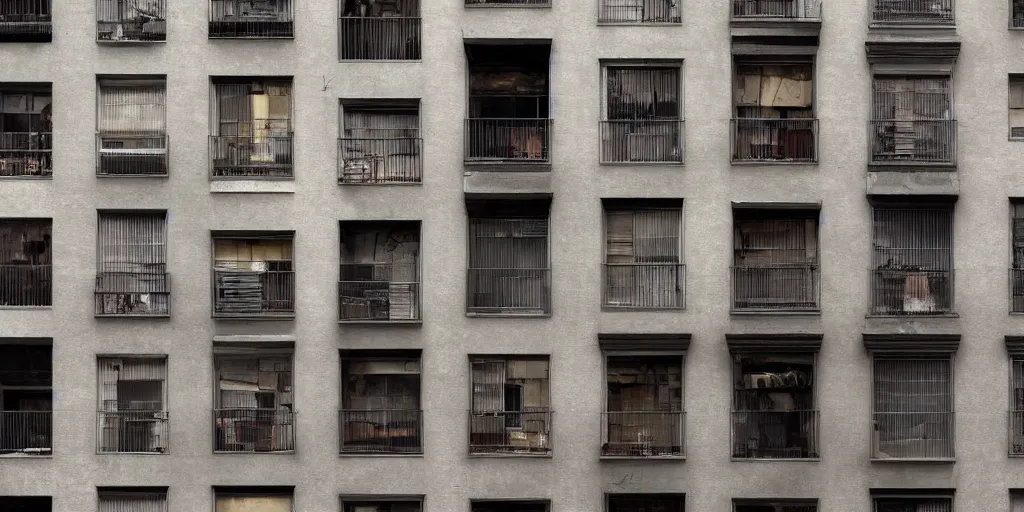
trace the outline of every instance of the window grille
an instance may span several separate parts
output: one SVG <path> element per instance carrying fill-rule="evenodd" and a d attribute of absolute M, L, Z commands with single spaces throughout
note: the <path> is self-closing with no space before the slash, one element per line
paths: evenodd
<path fill-rule="evenodd" d="M 422 453 L 422 413 L 420 407 L 420 365 L 418 360 L 382 357 L 364 357 L 356 356 L 342 359 L 342 371 L 341 449 L 342 453 Z"/>
<path fill-rule="evenodd" d="M 251 81 L 215 81 L 214 86 L 214 97 L 212 102 L 214 125 L 211 140 L 212 178 L 288 178 L 293 176 L 292 84 L 290 79 L 256 79 Z"/>
<path fill-rule="evenodd" d="M 873 97 L 873 109 L 872 122 L 874 137 L 872 145 L 872 162 L 879 163 L 917 162 L 955 164 L 956 123 L 953 116 L 951 81 L 949 77 L 901 77 L 877 76 L 872 80 Z"/>
<path fill-rule="evenodd" d="M 10 84 L 0 84 L 0 177 L 47 177 L 52 175 L 52 100 L 51 85 L 41 84 L 24 87 Z M 0 21 L 0 35 L 3 29 Z"/>
<path fill-rule="evenodd" d="M 609 66 L 605 68 L 606 86 L 605 120 L 601 122 L 602 142 L 602 161 L 610 163 L 639 162 L 656 163 L 681 163 L 683 159 L 681 91 L 681 67 L 647 67 Z"/>
<path fill-rule="evenodd" d="M 0 219 L 0 306 L 52 306 L 52 240 L 51 233 L 52 219 Z"/>
<path fill-rule="evenodd" d="M 950 459 L 954 457 L 954 427 L 952 385 L 952 361 L 947 358 L 919 359 L 902 359 L 883 357 L 874 357 L 874 458 L 927 459 L 931 458 Z"/>
<path fill-rule="evenodd" d="M 169 276 L 167 272 L 166 213 L 125 213 L 101 212 L 99 217 L 98 256 L 98 270 L 96 288 L 96 315 L 156 315 L 163 316 L 169 314 Z"/>
<path fill-rule="evenodd" d="M 872 314 L 887 315 L 926 315 L 945 314 L 953 311 L 953 264 L 952 247 L 953 207 L 929 207 L 911 208 L 878 205 L 873 208 L 872 293 Z"/>
<path fill-rule="evenodd" d="M 469 222 L 469 311 L 477 313 L 534 315 L 550 313 L 550 279 L 548 219 L 544 217 L 492 218 L 470 217 Z"/>
<path fill-rule="evenodd" d="M 738 210 L 734 212 L 733 308 L 737 310 L 815 310 L 819 308 L 820 285 L 818 255 L 818 212 L 775 212 L 759 211 L 747 212 Z"/>
<path fill-rule="evenodd" d="M 99 437 L 97 449 L 99 453 L 166 453 L 168 448 L 168 417 L 166 409 L 166 357 L 99 357 L 98 421 Z"/>
<path fill-rule="evenodd" d="M 214 360 L 217 378 L 214 418 L 215 428 L 215 452 L 278 452 L 294 450 L 294 405 L 292 371 L 292 354 L 260 355 L 216 355 Z"/>
<path fill-rule="evenodd" d="M 401 101 L 375 104 L 343 104 L 343 137 L 339 140 L 341 166 L 339 182 L 343 184 L 357 184 L 418 183 L 422 180 L 422 141 L 419 125 L 419 104 L 404 105 Z"/>
<path fill-rule="evenodd" d="M 606 277 L 604 305 L 612 307 L 653 308 L 682 308 L 684 304 L 684 277 L 681 253 L 681 239 L 682 209 L 678 208 L 657 208 L 620 209 L 608 208 L 605 213 L 606 235 L 605 269 Z"/>
<path fill-rule="evenodd" d="M 471 407 L 470 453 L 494 453 L 545 454 L 550 452 L 550 429 L 551 415 L 549 391 L 549 364 L 547 358 L 509 358 L 505 359 L 489 358 L 472 358 L 471 363 L 471 382 L 472 392 Z"/>

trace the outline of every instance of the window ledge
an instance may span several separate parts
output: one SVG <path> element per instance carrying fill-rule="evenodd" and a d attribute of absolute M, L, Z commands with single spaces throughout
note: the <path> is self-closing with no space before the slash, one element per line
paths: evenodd
<path fill-rule="evenodd" d="M 1024 137 L 1019 137 L 1009 136 L 1007 141 L 1014 142 L 1024 142 Z M 1020 29 L 1016 29 L 1024 31 L 1024 28 Z"/>
<path fill-rule="evenodd" d="M 144 178 L 169 178 L 169 173 L 155 174 L 114 174 L 106 173 L 102 174 L 98 173 L 96 175 L 97 178 L 106 179 L 114 179 L 127 178 L 131 179 Z"/>
<path fill-rule="evenodd" d="M 338 62 L 341 63 L 353 64 L 360 63 L 367 63 L 371 64 L 378 63 L 422 63 L 423 59 L 339 59 Z"/>
<path fill-rule="evenodd" d="M 731 310 L 729 315 L 742 316 L 821 316 L 821 309 L 816 309 L 814 310 L 774 310 L 770 311 L 754 310 Z"/>
<path fill-rule="evenodd" d="M 464 7 L 468 9 L 478 9 L 501 8 L 530 9 L 549 9 L 553 6 L 549 3 L 543 4 L 525 4 L 505 3 L 495 2 L 493 3 L 464 4 Z"/>
<path fill-rule="evenodd" d="M 647 307 L 617 306 L 606 305 L 606 304 L 601 307 L 602 312 L 684 312 L 686 307 L 659 307 L 661 308 Z"/>
<path fill-rule="evenodd" d="M 286 455 L 293 455 L 297 452 L 293 450 L 283 451 L 253 451 L 239 452 L 221 451 L 213 450 L 212 453 L 218 456 L 229 456 L 233 455 L 237 456 L 258 455 L 271 455 L 275 456 Z"/>
<path fill-rule="evenodd" d="M 1015 459 L 1024 459 L 1024 453 L 1014 453 L 1010 452 L 1012 453 L 1008 453 L 1008 458 Z"/>
<path fill-rule="evenodd" d="M 423 186 L 422 180 L 414 182 L 386 182 L 382 183 L 364 182 L 347 182 L 339 180 L 338 185 L 345 187 L 351 186 L 360 187 L 384 187 L 395 186 L 400 187 L 419 186 Z"/>
<path fill-rule="evenodd" d="M 0 306 L 0 310 L 52 310 L 53 306 L 52 305 L 46 306 L 8 306 L 4 305 Z"/>
<path fill-rule="evenodd" d="M 344 325 L 379 325 L 390 326 L 403 325 L 422 326 L 423 321 L 418 319 L 416 320 L 338 320 L 337 324 Z"/>
<path fill-rule="evenodd" d="M 644 168 L 661 167 L 678 168 L 685 167 L 685 162 L 599 162 L 599 165 L 609 167 L 646 167 Z"/>
<path fill-rule="evenodd" d="M 53 177 L 51 173 L 51 175 L 44 175 L 36 176 L 32 175 L 18 176 L 0 176 L 0 180 L 48 180 L 52 181 Z"/>
<path fill-rule="evenodd" d="M 342 452 L 338 454 L 340 458 L 417 458 L 421 459 L 425 457 L 423 453 L 370 453 Z"/>
<path fill-rule="evenodd" d="M 772 167 L 783 166 L 792 166 L 809 167 L 818 166 L 820 162 L 800 161 L 763 160 L 731 160 L 731 165 L 741 167 L 745 167 L 768 166 Z"/>
<path fill-rule="evenodd" d="M 51 453 L 43 455 L 43 454 L 36 455 L 32 454 L 16 453 L 0 455 L 0 460 L 7 459 L 53 459 L 54 457 L 51 451 Z"/>
<path fill-rule="evenodd" d="M 112 456 L 127 455 L 131 456 L 135 455 L 142 456 L 154 456 L 167 455 L 169 451 L 159 452 L 101 452 L 97 451 L 96 454 L 102 456 Z"/>
<path fill-rule="evenodd" d="M 234 314 L 214 313 L 211 317 L 217 320 L 223 320 L 260 321 L 264 320 L 269 321 L 275 321 L 279 320 L 290 321 L 295 319 L 296 315 L 293 313 L 271 314 Z"/>
<path fill-rule="evenodd" d="M 518 458 L 533 459 L 552 459 L 552 452 L 542 454 L 514 453 L 469 453 L 468 458 L 493 459 Z"/>
<path fill-rule="evenodd" d="M 294 193 L 296 188 L 294 180 L 290 178 L 270 180 L 262 179 L 250 179 L 214 180 L 210 182 L 210 193 Z"/>
<path fill-rule="evenodd" d="M 919 320 L 933 319 L 950 318 L 959 318 L 958 313 L 949 313 L 925 315 L 897 315 L 875 314 L 867 313 L 864 318 L 891 318 L 916 321 Z"/>
<path fill-rule="evenodd" d="M 95 39 L 97 44 L 105 46 L 133 46 L 140 45 L 138 46 L 161 45 L 167 43 L 166 39 L 162 40 L 121 40 L 99 39 Z"/>
<path fill-rule="evenodd" d="M 682 26 L 682 22 L 604 22 L 598 21 L 596 26 L 617 26 L 640 27 L 678 27 Z"/>
<path fill-rule="evenodd" d="M 169 314 L 94 314 L 94 318 L 115 319 L 169 319 L 171 315 Z"/>
<path fill-rule="evenodd" d="M 605 461 L 659 461 L 682 462 L 686 460 L 686 455 L 655 456 L 619 456 L 601 455 L 598 460 Z"/>
<path fill-rule="evenodd" d="M 518 319 L 541 318 L 551 318 L 552 314 L 550 313 L 541 313 L 537 314 L 529 313 L 522 313 L 518 314 L 514 313 L 489 313 L 467 312 L 464 314 L 468 317 L 483 318 L 511 318 Z"/>
<path fill-rule="evenodd" d="M 869 460 L 873 463 L 880 463 L 884 464 L 891 463 L 917 463 L 940 464 L 952 464 L 956 462 L 955 456 L 954 458 L 879 458 L 873 457 Z"/>
<path fill-rule="evenodd" d="M 730 461 L 737 462 L 760 463 L 787 462 L 796 462 L 800 463 L 805 462 L 821 462 L 821 457 L 807 458 L 742 458 L 732 457 Z"/>

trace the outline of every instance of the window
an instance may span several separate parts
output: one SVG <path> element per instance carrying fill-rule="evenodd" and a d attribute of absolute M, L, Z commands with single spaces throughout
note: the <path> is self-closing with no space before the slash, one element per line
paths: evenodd
<path fill-rule="evenodd" d="M 800 209 L 785 209 L 767 208 L 763 205 L 736 203 L 733 210 L 734 247 L 733 268 L 733 298 L 732 307 L 734 311 L 816 311 L 820 309 L 820 286 L 818 254 L 818 205 L 813 205 Z"/>
<path fill-rule="evenodd" d="M 1009 102 L 1010 139 L 1024 139 L 1024 75 L 1018 74 L 1011 74 L 1009 77 L 1009 92 L 1008 90 Z M 1024 18 L 1022 18 L 1022 28 L 1024 28 Z M 1020 3 L 1024 6 L 1024 2 Z"/>
<path fill-rule="evenodd" d="M 421 56 L 421 24 L 419 0 L 401 0 L 393 2 L 364 3 L 358 0 L 340 0 L 339 37 L 340 60 L 419 60 Z"/>
<path fill-rule="evenodd" d="M 419 239 L 420 227 L 418 221 L 341 221 L 341 261 L 339 287 L 339 321 L 382 322 L 416 321 L 420 319 Z"/>
<path fill-rule="evenodd" d="M 937 164 L 956 165 L 956 124 L 952 109 L 952 84 L 949 76 L 897 76 L 875 75 L 872 81 L 873 97 L 871 163 L 884 165 L 915 164 Z"/>
<path fill-rule="evenodd" d="M 52 42 L 52 13 L 50 0 L 19 0 L 17 1 L 7 1 L 0 3 L 0 42 Z"/>
<path fill-rule="evenodd" d="M 734 512 L 817 512 L 818 509 L 816 500 L 762 499 L 738 499 L 734 501 Z"/>
<path fill-rule="evenodd" d="M 821 2 L 816 0 L 780 0 L 767 2 L 755 0 L 733 0 L 733 19 L 749 19 L 755 22 L 767 18 L 776 18 L 788 20 L 797 19 L 820 19 L 821 13 Z"/>
<path fill-rule="evenodd" d="M 599 6 L 598 24 L 681 24 L 681 14 L 677 0 L 656 0 L 652 2 L 648 2 L 637 0 L 602 0 Z"/>
<path fill-rule="evenodd" d="M 166 0 L 96 0 L 97 30 L 97 42 L 162 42 L 166 40 Z"/>
<path fill-rule="evenodd" d="M 20 84 L 0 83 L 0 177 L 52 177 L 52 84 Z M 4 23 L 0 22 L 0 36 L 2 36 Z"/>
<path fill-rule="evenodd" d="M 97 453 L 166 453 L 168 445 L 168 416 L 166 408 L 167 383 L 166 356 L 104 356 L 98 358 L 98 425 L 99 435 Z"/>
<path fill-rule="evenodd" d="M 640 308 L 644 309 L 681 308 L 685 307 L 685 276 L 682 258 L 682 200 L 607 200 L 603 200 L 605 213 L 605 273 L 604 306 L 614 308 Z"/>
<path fill-rule="evenodd" d="M 1010 447 L 1009 454 L 1017 456 L 1024 455 L 1024 354 L 1013 353 L 1010 360 L 1011 368 L 1011 418 Z M 1021 503 L 1024 506 L 1024 499 L 1020 499 Z"/>
<path fill-rule="evenodd" d="M 470 454 L 483 454 L 547 455 L 551 453 L 549 429 L 551 420 L 549 381 L 549 361 L 547 356 L 525 357 L 471 356 L 472 400 L 470 424 Z"/>
<path fill-rule="evenodd" d="M 217 379 L 215 402 L 215 452 L 293 452 L 295 439 L 292 367 L 294 343 L 273 344 L 269 342 L 245 343 L 221 343 L 214 341 L 214 363 Z"/>
<path fill-rule="evenodd" d="M 550 503 L 545 500 L 493 500 L 473 500 L 471 503 L 471 512 L 550 512 Z"/>
<path fill-rule="evenodd" d="M 99 501 L 98 512 L 167 512 L 167 488 L 129 488 L 102 488 L 98 489 Z"/>
<path fill-rule="evenodd" d="M 51 512 L 52 508 L 52 498 L 48 496 L 0 496 L 0 503 L 4 503 L 6 512 Z"/>
<path fill-rule="evenodd" d="M 1011 512 L 1024 512 L 1024 494 L 1017 492 L 1011 492 Z"/>
<path fill-rule="evenodd" d="M 254 179 L 293 178 L 292 87 L 292 78 L 213 78 L 213 99 L 211 103 L 213 122 L 210 153 L 212 158 L 211 175 L 213 179 L 237 178 Z"/>
<path fill-rule="evenodd" d="M 293 512 L 293 497 L 294 491 L 292 487 L 214 487 L 215 501 L 215 512 Z"/>
<path fill-rule="evenodd" d="M 612 494 L 607 496 L 607 512 L 685 512 L 685 496 L 681 494 Z"/>
<path fill-rule="evenodd" d="M 1011 289 L 1011 313 L 1024 313 L 1024 202 L 1014 199 L 1010 206 L 1012 211 L 1011 234 L 1011 267 L 1010 271 Z"/>
<path fill-rule="evenodd" d="M 875 355 L 873 359 L 874 396 L 873 407 L 874 425 L 872 458 L 877 460 L 886 459 L 954 459 L 954 423 L 952 382 L 952 357 L 947 355 L 925 356 L 912 358 L 895 355 Z"/>
<path fill-rule="evenodd" d="M 341 414 L 341 453 L 368 453 L 407 454 L 422 453 L 422 413 L 420 403 L 420 351 L 386 350 L 353 350 L 341 352 L 341 384 L 342 407 Z"/>
<path fill-rule="evenodd" d="M 24 219 L 8 218 L 0 220 L 0 306 L 52 306 L 52 282 L 51 219 Z"/>
<path fill-rule="evenodd" d="M 733 349 L 733 440 L 732 457 L 739 459 L 801 459 L 818 458 L 818 413 L 815 403 L 814 383 L 815 354 L 810 352 L 770 353 Z M 737 507 L 737 512 L 757 512 L 762 509 Z M 778 512 L 802 512 L 806 509 L 784 509 Z"/>
<path fill-rule="evenodd" d="M 167 150 L 168 144 L 166 125 L 166 77 L 137 76 L 133 77 L 102 77 L 98 78 L 97 151 L 97 174 L 101 176 L 165 176 L 168 172 Z"/>
<path fill-rule="evenodd" d="M 814 67 L 809 57 L 806 63 L 793 63 L 765 64 L 763 57 L 757 60 L 738 58 L 735 62 L 734 81 L 734 105 L 732 161 L 743 163 L 785 162 L 790 163 L 817 163 L 817 122 L 814 105 Z M 787 2 L 758 3 L 756 5 L 783 5 Z"/>
<path fill-rule="evenodd" d="M 280 232 L 214 232 L 214 317 L 275 315 L 289 317 L 294 316 L 295 294 L 294 263 L 292 254 L 294 231 Z"/>
<path fill-rule="evenodd" d="M 420 132 L 419 100 L 342 100 L 342 137 L 339 141 L 340 172 L 339 184 L 403 184 L 420 183 L 422 179 L 422 140 Z"/>
<path fill-rule="evenodd" d="M 388 497 L 366 496 L 350 497 L 342 496 L 342 512 L 421 512 L 423 496 L 411 497 Z"/>
<path fill-rule="evenodd" d="M 1011 28 L 1024 28 L 1024 0 L 1012 0 L 1011 13 Z"/>
<path fill-rule="evenodd" d="M 53 453 L 52 416 L 52 339 L 0 339 L 0 402 L 2 406 L 0 413 L 0 456 L 47 456 Z"/>
<path fill-rule="evenodd" d="M 210 39 L 227 38 L 259 39 L 294 38 L 293 16 L 295 11 L 291 0 L 210 0 L 208 34 Z"/>
<path fill-rule="evenodd" d="M 952 512 L 953 509 L 951 497 L 946 497 L 932 496 L 928 494 L 919 494 L 914 490 L 908 490 L 905 497 L 897 495 L 883 497 L 879 496 L 874 498 L 874 512 Z"/>
<path fill-rule="evenodd" d="M 643 458 L 660 457 L 682 457 L 685 453 L 684 422 L 683 353 L 660 355 L 649 355 L 641 351 L 631 355 L 622 355 L 629 352 L 606 351 L 606 402 L 602 456 Z M 630 498 L 621 498 L 622 506 L 631 503 Z"/>
<path fill-rule="evenodd" d="M 872 23 L 876 25 L 954 25 L 955 13 L 954 0 L 942 0 L 926 3 L 920 3 L 913 0 L 874 0 L 874 6 L 872 12 Z"/>
<path fill-rule="evenodd" d="M 917 204 L 907 201 L 887 203 L 877 203 L 873 206 L 872 303 L 870 314 L 904 316 L 952 314 L 953 310 L 953 207 L 949 204 Z"/>
<path fill-rule="evenodd" d="M 98 262 L 95 296 L 95 316 L 168 316 L 170 308 L 169 274 L 167 273 L 166 212 L 101 212 L 99 213 Z"/>
<path fill-rule="evenodd" d="M 623 63 L 604 65 L 605 90 L 604 119 L 601 123 L 601 163 L 682 163 L 684 154 L 681 76 L 681 61 L 657 65 L 642 66 Z"/>

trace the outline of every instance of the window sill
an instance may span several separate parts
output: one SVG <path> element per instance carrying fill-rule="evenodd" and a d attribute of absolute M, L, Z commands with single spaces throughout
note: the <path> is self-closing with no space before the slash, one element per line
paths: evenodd
<path fill-rule="evenodd" d="M 415 63 L 420 64 L 424 61 L 421 59 L 339 59 L 338 62 L 347 64 L 366 63 L 372 64 L 381 63 Z"/>
<path fill-rule="evenodd" d="M 246 451 L 242 452 L 218 451 L 215 450 L 211 452 L 215 455 L 276 455 L 293 455 L 296 453 L 295 450 L 280 451 Z"/>
<path fill-rule="evenodd" d="M 537 314 L 529 313 L 488 313 L 466 312 L 464 316 L 476 318 L 506 318 L 519 319 L 542 318 L 551 318 L 552 314 L 550 313 L 541 313 Z"/>
<path fill-rule="evenodd" d="M 422 452 L 418 453 L 370 453 L 342 452 L 338 454 L 340 458 L 409 458 L 420 459 L 424 458 L 424 454 Z"/>
<path fill-rule="evenodd" d="M 53 177 L 51 173 L 51 175 L 30 175 L 8 176 L 0 176 L 0 180 L 48 180 L 52 181 Z"/>
<path fill-rule="evenodd" d="M 952 464 L 956 462 L 955 456 L 954 458 L 877 458 L 873 457 L 869 460 L 873 463 L 880 463 L 884 464 L 893 463 L 917 463 L 940 464 Z"/>
<path fill-rule="evenodd" d="M 296 186 L 292 177 L 285 179 L 247 179 L 213 180 L 210 183 L 210 193 L 295 193 Z"/>
<path fill-rule="evenodd" d="M 947 313 L 922 315 L 899 315 L 875 314 L 867 313 L 864 318 L 886 318 L 906 320 L 940 319 L 959 318 L 958 313 Z"/>
<path fill-rule="evenodd" d="M 783 462 L 821 462 L 821 457 L 807 458 L 745 458 L 731 457 L 732 462 L 764 463 Z"/>
<path fill-rule="evenodd" d="M 602 312 L 684 312 L 686 311 L 685 307 L 665 307 L 657 308 L 649 307 L 651 308 L 624 306 L 615 306 L 604 304 L 601 308 Z"/>
<path fill-rule="evenodd" d="M 659 167 L 680 168 L 685 166 L 685 162 L 617 162 L 619 161 L 611 162 L 604 161 L 599 163 L 599 165 L 607 167 Z"/>
<path fill-rule="evenodd" d="M 9 459 L 53 459 L 54 457 L 52 452 L 44 455 L 42 454 L 38 455 L 19 453 L 0 455 L 0 460 Z"/>
<path fill-rule="evenodd" d="M 171 315 L 169 313 L 165 314 L 94 314 L 94 318 L 113 319 L 169 319 Z"/>
<path fill-rule="evenodd" d="M 749 310 L 741 309 L 739 310 L 730 310 L 730 315 L 741 316 L 821 316 L 821 309 L 807 310 Z"/>
<path fill-rule="evenodd" d="M 1024 142 L 1024 137 L 1019 137 L 1009 136 L 1007 141 L 1014 142 Z M 1016 29 L 1024 32 L 1024 28 L 1020 28 L 1022 29 Z"/>
<path fill-rule="evenodd" d="M 873 21 L 869 23 L 869 29 L 903 29 L 926 30 L 956 30 L 957 26 L 955 22 L 935 24 L 936 23 L 903 22 L 899 21 L 887 22 L 881 22 Z"/>
<path fill-rule="evenodd" d="M 105 46 L 133 46 L 138 45 L 142 46 L 157 45 L 161 45 L 167 43 L 166 39 L 162 40 L 120 40 L 100 39 L 96 39 L 96 43 Z"/>
<path fill-rule="evenodd" d="M 686 455 L 658 456 L 619 456 L 601 455 L 598 460 L 605 461 L 659 461 L 682 462 L 686 460 Z"/>
<path fill-rule="evenodd" d="M 809 167 L 818 166 L 820 162 L 814 161 L 796 161 L 774 160 L 731 160 L 731 165 L 739 167 L 747 167 L 768 166 L 772 167 L 783 166 L 792 166 Z"/>
<path fill-rule="evenodd" d="M 409 182 L 385 182 L 381 183 L 369 182 L 348 182 L 339 180 L 338 185 L 345 187 L 349 186 L 362 187 L 385 187 L 396 186 L 400 187 L 419 186 L 423 186 L 423 181 Z"/>
<path fill-rule="evenodd" d="M 4 305 L 0 306 L 0 310 L 52 310 L 53 306 L 52 305 L 42 306 L 20 306 L 14 305 L 10 306 Z"/>
<path fill-rule="evenodd" d="M 96 175 L 97 178 L 106 179 L 112 179 L 127 178 L 131 179 L 144 178 L 169 178 L 169 173 L 155 174 L 112 174 L 106 173 L 102 174 L 98 173 Z"/>
<path fill-rule="evenodd" d="M 551 451 L 547 453 L 538 454 L 518 453 L 469 453 L 468 458 L 493 459 L 518 458 L 533 459 L 553 459 Z"/>
<path fill-rule="evenodd" d="M 598 21 L 596 26 L 612 26 L 635 27 L 678 27 L 682 26 L 682 22 L 608 22 L 604 22 Z"/>
<path fill-rule="evenodd" d="M 114 456 L 127 455 L 132 456 L 136 455 L 141 456 L 155 456 L 166 455 L 169 453 L 166 451 L 162 452 L 96 452 L 97 455 L 104 456 Z"/>
<path fill-rule="evenodd" d="M 501 3 L 495 2 L 493 3 L 464 4 L 464 7 L 468 9 L 478 9 L 501 8 L 532 9 L 549 9 L 553 6 L 549 3 L 543 4 L 529 4 Z"/>
<path fill-rule="evenodd" d="M 290 321 L 294 320 L 296 316 L 295 313 L 289 313 L 273 314 L 269 313 L 263 314 L 235 314 L 215 313 L 211 316 L 216 320 L 226 320 L 230 321 L 234 320 L 249 321 Z"/>
<path fill-rule="evenodd" d="M 422 326 L 423 321 L 418 319 L 416 320 L 338 320 L 338 325 L 373 325 L 396 326 L 403 325 Z"/>

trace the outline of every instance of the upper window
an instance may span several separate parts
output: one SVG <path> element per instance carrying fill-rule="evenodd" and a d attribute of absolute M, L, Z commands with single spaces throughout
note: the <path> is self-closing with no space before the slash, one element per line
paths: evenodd
<path fill-rule="evenodd" d="M 550 438 L 551 417 L 549 379 L 549 360 L 547 356 L 518 356 L 514 357 L 486 356 L 471 356 L 471 387 L 472 391 L 470 421 L 470 454 L 483 454 L 549 455 L 551 451 Z"/>
<path fill-rule="evenodd" d="M 534 500 L 503 500 L 499 501 L 479 500 L 473 500 L 471 503 L 471 512 L 550 512 L 550 503 L 546 501 Z"/>
<path fill-rule="evenodd" d="M 293 377 L 294 345 L 267 347 L 255 344 L 240 344 L 224 343 L 214 345 L 214 365 L 216 376 L 214 407 L 214 453 L 258 452 L 293 452 L 295 440 Z"/>
<path fill-rule="evenodd" d="M 732 161 L 736 163 L 810 163 L 817 162 L 817 121 L 814 108 L 814 68 L 810 61 L 801 64 L 789 62 L 768 66 L 759 61 L 745 61 L 737 57 L 734 76 L 734 105 Z M 758 2 L 759 5 L 774 5 L 784 3 L 773 3 Z"/>
<path fill-rule="evenodd" d="M 928 26 L 946 26 L 955 24 L 955 17 L 954 0 L 940 0 L 925 2 L 917 0 L 873 0 L 872 23 L 878 25 L 905 25 Z"/>
<path fill-rule="evenodd" d="M 413 184 L 422 182 L 422 140 L 420 131 L 419 100 L 342 100 L 342 136 L 339 141 L 339 184 Z"/>
<path fill-rule="evenodd" d="M 681 75 L 681 63 L 675 62 L 662 65 L 641 66 L 624 64 L 609 64 L 604 67 L 605 98 L 601 128 L 601 163 L 657 163 L 682 164 L 684 154 Z"/>
<path fill-rule="evenodd" d="M 395 322 L 420 320 L 420 280 L 419 276 L 420 228 L 419 223 L 414 221 L 341 221 L 341 260 L 339 286 L 339 322 Z"/>
<path fill-rule="evenodd" d="M 635 200 L 605 200 L 605 274 L 604 303 L 605 307 L 650 309 L 683 308 L 685 277 L 682 253 L 682 200 L 655 201 Z"/>
<path fill-rule="evenodd" d="M 410 498 L 393 498 L 369 499 L 373 497 L 362 497 L 351 499 L 344 497 L 342 499 L 342 512 L 422 512 L 422 497 Z"/>
<path fill-rule="evenodd" d="M 340 60 L 367 60 L 371 61 L 392 60 L 419 60 L 421 56 L 421 24 L 419 0 L 398 0 L 391 2 L 365 2 L 358 0 L 341 0 L 339 24 L 339 40 Z"/>
<path fill-rule="evenodd" d="M 1012 0 L 1011 19 L 1011 28 L 1018 28 L 1016 29 L 1024 28 L 1024 0 Z"/>
<path fill-rule="evenodd" d="M 908 490 L 906 496 L 878 497 L 874 497 L 874 512 L 953 512 L 952 499 L 948 497 L 927 496 L 915 495 L 914 490 Z"/>
<path fill-rule="evenodd" d="M 241 178 L 250 179 L 293 178 L 292 83 L 290 78 L 231 78 L 214 78 L 212 102 L 211 179 Z"/>
<path fill-rule="evenodd" d="M 1009 455 L 1024 456 L 1024 356 L 1013 356 L 1011 360 L 1011 396 L 1010 444 Z M 1023 506 L 1024 504 L 1024 499 L 1018 499 Z M 1024 512 L 1024 507 L 1019 511 Z"/>
<path fill-rule="evenodd" d="M 210 39 L 223 38 L 265 39 L 280 38 L 292 38 L 294 34 L 293 18 L 294 14 L 293 0 L 210 0 L 208 35 Z"/>
<path fill-rule="evenodd" d="M 1015 139 L 1024 140 L 1024 74 L 1010 74 L 1008 80 L 1009 84 L 1008 93 L 1009 125 L 1009 135 L 1011 139 Z M 1022 24 L 1021 28 L 1024 28 L 1024 19 L 1022 19 Z M 1020 2 L 1024 8 L 1024 0 Z"/>
<path fill-rule="evenodd" d="M 166 77 L 102 78 L 98 79 L 97 150 L 97 174 L 101 176 L 165 176 L 168 172 L 168 142 L 166 126 Z"/>
<path fill-rule="evenodd" d="M 871 163 L 878 165 L 956 165 L 956 123 L 952 107 L 952 85 L 950 76 L 896 76 L 876 75 L 872 81 L 872 124 Z"/>
<path fill-rule="evenodd" d="M 97 270 L 95 297 L 95 315 L 100 316 L 167 316 L 170 312 L 170 285 L 167 271 L 166 212 L 100 212 L 99 219 Z"/>
<path fill-rule="evenodd" d="M 818 434 L 818 412 L 815 405 L 814 380 L 815 353 L 733 353 L 734 394 L 733 399 L 733 442 L 732 457 L 739 459 L 803 459 L 819 457 Z M 759 510 L 738 508 L 737 512 Z"/>
<path fill-rule="evenodd" d="M 53 171 L 52 154 L 52 84 L 16 84 L 0 83 L 0 177 L 50 177 Z M 10 3 L 3 1 L 0 11 Z M 0 35 L 3 29 L 0 21 Z"/>
<path fill-rule="evenodd" d="M 99 505 L 98 512 L 167 512 L 168 508 L 167 501 L 167 488 L 145 488 L 129 487 L 127 488 L 98 488 Z"/>
<path fill-rule="evenodd" d="M 272 487 L 268 488 L 262 487 L 253 488 L 245 487 L 215 487 L 215 512 L 293 512 L 293 488 Z"/>
<path fill-rule="evenodd" d="M 53 454 L 53 430 L 52 426 L 53 406 L 53 376 L 52 339 L 42 343 L 24 343 L 24 337 L 11 340 L 0 338 L 0 401 L 3 405 L 0 411 L 0 457 L 35 456 L 48 456 Z"/>
<path fill-rule="evenodd" d="M 276 315 L 293 317 L 295 309 L 295 280 L 292 248 L 294 232 L 216 232 L 214 236 L 214 317 Z"/>
<path fill-rule="evenodd" d="M 948 356 L 923 357 L 911 359 L 906 357 L 876 355 L 873 359 L 874 396 L 873 401 L 873 439 L 872 459 L 933 460 L 952 460 L 954 456 L 954 427 L 952 358 Z M 901 509 L 886 509 L 894 512 Z"/>
<path fill-rule="evenodd" d="M 818 509 L 816 500 L 804 500 L 800 499 L 788 500 L 766 499 L 738 499 L 734 501 L 734 512 L 817 512 Z"/>
<path fill-rule="evenodd" d="M 788 209 L 734 208 L 733 311 L 816 311 L 820 309 L 820 270 L 818 250 L 818 226 L 819 210 L 815 208 L 786 210 Z"/>
<path fill-rule="evenodd" d="M 8 0 L 0 3 L 0 42 L 52 42 L 52 11 L 51 0 Z"/>
<path fill-rule="evenodd" d="M 168 418 L 166 404 L 167 356 L 142 357 L 138 356 L 110 357 L 98 358 L 98 425 L 99 435 L 97 453 L 166 453 L 168 446 Z"/>
<path fill-rule="evenodd" d="M 51 237 L 52 219 L 5 218 L 0 220 L 0 306 L 52 306 L 52 262 Z"/>
<path fill-rule="evenodd" d="M 602 456 L 642 458 L 661 457 L 681 457 L 685 455 L 684 422 L 683 355 L 620 355 L 614 351 L 606 354 L 606 393 L 605 420 L 603 424 Z M 632 502 L 627 497 L 622 502 Z"/>
<path fill-rule="evenodd" d="M 1011 313 L 1024 313 L 1024 202 L 1015 201 L 1011 203 L 1012 216 L 1011 231 L 1011 266 L 1010 270 L 1011 290 Z"/>
<path fill-rule="evenodd" d="M 166 0 L 96 0 L 97 32 L 97 42 L 162 42 L 166 40 Z"/>
<path fill-rule="evenodd" d="M 871 315 L 940 315 L 953 313 L 953 207 L 948 205 L 919 205 L 905 203 L 877 204 L 873 206 Z"/>
<path fill-rule="evenodd" d="M 342 453 L 411 454 L 422 453 L 422 412 L 420 407 L 421 385 L 419 352 L 398 350 L 376 351 L 353 350 L 341 352 L 341 405 L 340 420 Z"/>

